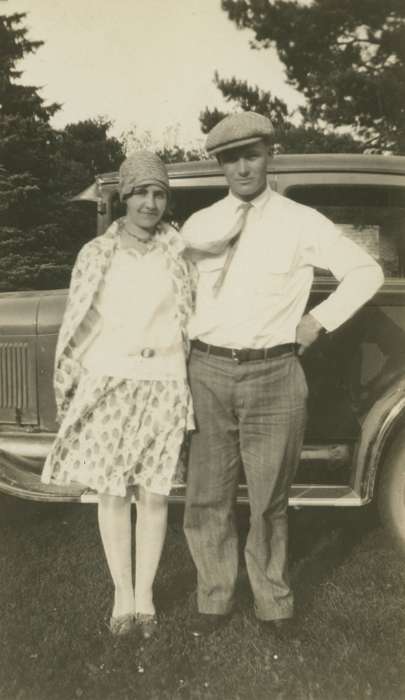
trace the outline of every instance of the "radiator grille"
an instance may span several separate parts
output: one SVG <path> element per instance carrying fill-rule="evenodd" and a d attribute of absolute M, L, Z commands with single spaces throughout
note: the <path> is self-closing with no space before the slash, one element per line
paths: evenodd
<path fill-rule="evenodd" d="M 29 352 L 28 343 L 24 342 L 7 342 L 5 343 L 0 343 L 0 408 L 9 409 L 18 409 L 22 411 L 28 408 L 29 400 Z"/>

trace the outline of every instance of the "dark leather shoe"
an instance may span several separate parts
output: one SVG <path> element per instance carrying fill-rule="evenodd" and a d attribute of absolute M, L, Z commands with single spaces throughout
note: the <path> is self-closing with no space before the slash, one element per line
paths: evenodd
<path fill-rule="evenodd" d="M 230 615 L 207 614 L 199 613 L 195 617 L 190 626 L 190 633 L 196 638 L 210 635 L 225 625 L 228 622 Z"/>
<path fill-rule="evenodd" d="M 294 622 L 292 618 L 282 618 L 284 619 L 269 620 L 267 621 L 259 620 L 260 627 L 261 631 L 272 636 L 282 638 L 291 635 L 294 631 L 295 627 Z"/>
<path fill-rule="evenodd" d="M 135 613 L 135 624 L 141 635 L 145 640 L 149 639 L 156 634 L 158 627 L 158 622 L 156 614 Z"/>

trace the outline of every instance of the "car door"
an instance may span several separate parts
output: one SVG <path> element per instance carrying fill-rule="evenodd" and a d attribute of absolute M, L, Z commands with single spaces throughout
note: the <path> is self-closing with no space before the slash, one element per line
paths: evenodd
<path fill-rule="evenodd" d="M 360 433 L 363 420 L 373 403 L 403 375 L 405 367 L 405 279 L 405 176 L 397 174 L 341 172 L 281 174 L 278 179 L 278 191 L 294 200 L 316 208 L 335 222 L 345 234 L 369 252 L 382 266 L 386 279 L 384 286 L 370 302 L 338 330 L 326 336 L 304 355 L 304 365 L 310 389 L 309 407 L 310 411 L 306 440 L 313 443 L 355 442 Z M 336 282 L 327 271 L 316 270 L 309 308 L 317 304 L 336 288 Z"/>

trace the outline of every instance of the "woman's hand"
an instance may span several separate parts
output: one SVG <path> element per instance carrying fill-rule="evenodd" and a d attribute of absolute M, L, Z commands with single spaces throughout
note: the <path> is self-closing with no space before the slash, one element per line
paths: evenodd
<path fill-rule="evenodd" d="M 309 313 L 302 317 L 297 327 L 296 334 L 296 342 L 299 346 L 298 355 L 302 355 L 305 351 L 318 337 L 323 329 L 323 326 Z"/>

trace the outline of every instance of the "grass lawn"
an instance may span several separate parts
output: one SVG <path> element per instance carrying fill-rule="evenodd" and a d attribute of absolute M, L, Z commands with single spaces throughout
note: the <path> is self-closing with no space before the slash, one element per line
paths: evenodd
<path fill-rule="evenodd" d="M 241 567 L 236 608 L 230 623 L 210 638 L 195 641 L 187 632 L 187 623 L 194 608 L 195 572 L 181 531 L 182 508 L 172 508 L 168 537 L 154 595 L 161 617 L 160 634 L 142 647 L 132 639 L 114 641 L 106 627 L 110 611 L 112 591 L 99 540 L 94 506 L 68 506 L 40 505 L 1 498 L 0 541 L 0 700 L 76 700 L 175 699 L 198 698 L 221 700 L 274 698 L 319 700 L 356 699 L 401 700 L 405 698 L 404 565 L 369 510 L 303 510 L 291 513 L 290 541 L 291 570 L 297 605 L 297 635 L 278 641 L 262 635 L 253 617 L 251 597 L 245 567 Z M 238 512 L 242 539 L 246 533 L 247 513 Z"/>

